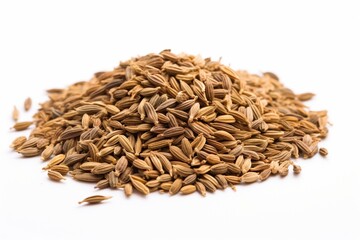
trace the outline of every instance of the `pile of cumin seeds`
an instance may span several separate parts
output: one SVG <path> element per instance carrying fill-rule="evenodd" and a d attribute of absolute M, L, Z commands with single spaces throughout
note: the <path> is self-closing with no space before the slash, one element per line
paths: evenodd
<path fill-rule="evenodd" d="M 67 174 L 79 181 L 92 182 L 100 189 L 108 188 L 123 189 L 126 196 L 130 196 L 134 190 L 146 195 L 155 191 L 167 192 L 172 195 L 179 193 L 190 194 L 197 191 L 202 195 L 239 184 L 263 181 L 273 175 L 287 176 L 289 167 L 293 168 L 294 173 L 300 173 L 301 169 L 292 159 L 313 157 L 318 151 L 318 143 L 327 136 L 327 111 L 311 111 L 302 103 L 313 98 L 313 93 L 297 94 L 282 85 L 275 74 L 267 72 L 260 76 L 241 71 L 236 71 L 209 58 L 204 59 L 198 56 L 184 54 L 176 55 L 167 49 L 157 54 L 150 54 L 122 62 L 113 71 L 96 73 L 90 81 L 76 83 L 65 89 L 48 89 L 49 100 L 43 103 L 34 117 L 35 126 L 29 137 L 23 136 L 15 139 L 11 146 L 25 157 L 40 155 L 43 160 L 47 162 L 43 169 L 48 171 L 49 177 L 55 181 L 62 181 Z M 327 149 L 322 149 L 320 154 L 327 155 Z"/>

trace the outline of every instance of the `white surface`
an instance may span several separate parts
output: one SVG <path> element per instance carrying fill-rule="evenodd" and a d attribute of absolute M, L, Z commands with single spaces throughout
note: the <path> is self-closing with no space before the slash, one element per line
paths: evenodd
<path fill-rule="evenodd" d="M 1 115 L 0 168 L 0 239 L 129 239 L 360 239 L 358 223 L 360 211 L 359 202 L 359 134 L 358 120 L 359 74 L 359 18 L 357 1 L 247 1 L 154 1 L 57 1 L 0 1 L 0 74 L 2 86 L 0 90 Z M 103 204 L 89 207 L 77 205 L 77 201 L 96 192 L 91 184 L 76 183 L 69 178 L 65 183 L 55 183 L 48 181 L 46 174 L 41 170 L 42 164 L 40 158 L 22 159 L 7 147 L 18 134 L 10 132 L 12 105 L 21 106 L 26 96 L 31 96 L 35 103 L 45 100 L 45 90 L 54 87 L 64 87 L 76 81 L 89 79 L 94 72 L 112 69 L 120 61 L 136 55 L 159 51 L 169 47 L 175 52 L 187 52 L 217 59 L 222 55 L 224 62 L 235 68 L 245 69 L 252 72 L 271 71 L 277 73 L 285 84 L 297 92 L 311 91 L 317 93 L 315 100 L 309 103 L 312 109 L 328 109 L 333 124 L 328 139 L 319 145 L 329 148 L 330 155 L 325 159 L 320 157 L 298 161 L 304 171 L 295 178 L 291 172 L 287 178 L 273 177 L 264 183 L 238 187 L 237 193 L 229 189 L 224 192 L 219 191 L 204 198 L 196 194 L 186 197 L 152 194 L 145 198 L 137 196 L 126 199 L 121 191 L 103 191 L 103 195 L 114 195 L 113 199 Z M 30 119 L 32 113 L 21 113 L 21 120 Z"/>

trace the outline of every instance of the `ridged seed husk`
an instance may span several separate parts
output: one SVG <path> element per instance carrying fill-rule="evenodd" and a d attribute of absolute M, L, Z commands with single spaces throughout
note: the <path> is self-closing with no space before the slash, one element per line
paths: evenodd
<path fill-rule="evenodd" d="M 92 196 L 88 197 L 83 200 L 77 203 L 81 204 L 84 203 L 94 204 L 99 203 L 105 200 L 112 198 L 111 196 L 93 195 L 95 196 Z"/>
<path fill-rule="evenodd" d="M 179 192 L 182 187 L 182 180 L 179 178 L 177 178 L 172 184 L 169 190 L 170 195 L 174 195 Z"/>
<path fill-rule="evenodd" d="M 53 171 L 59 172 L 60 174 L 64 176 L 65 175 L 70 171 L 68 170 L 70 170 L 68 166 L 62 164 L 60 165 L 56 165 L 51 167 L 50 170 Z"/>
<path fill-rule="evenodd" d="M 23 122 L 17 122 L 13 125 L 12 129 L 14 129 L 16 131 L 20 131 L 25 130 L 34 123 L 31 121 L 25 121 Z"/>
<path fill-rule="evenodd" d="M 130 179 L 133 187 L 141 193 L 145 195 L 149 194 L 150 192 L 149 188 L 143 183 L 135 179 L 131 176 L 130 175 Z"/>
<path fill-rule="evenodd" d="M 18 148 L 22 145 L 27 141 L 27 138 L 24 136 L 20 136 L 15 139 L 13 141 L 10 146 L 12 148 L 16 150 Z"/>
<path fill-rule="evenodd" d="M 49 178 L 54 181 L 60 181 L 65 179 L 62 174 L 56 171 L 50 170 L 49 169 L 48 174 Z"/>

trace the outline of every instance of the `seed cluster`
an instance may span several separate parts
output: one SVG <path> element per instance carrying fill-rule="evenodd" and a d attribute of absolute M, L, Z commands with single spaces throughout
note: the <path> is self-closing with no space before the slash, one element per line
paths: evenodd
<path fill-rule="evenodd" d="M 122 62 L 113 71 L 96 73 L 90 81 L 76 83 L 65 89 L 48 89 L 49 101 L 42 103 L 41 107 L 34 117 L 35 127 L 28 138 L 23 136 L 14 140 L 12 147 L 25 157 L 40 155 L 43 160 L 49 160 L 44 168 L 52 180 L 61 182 L 68 173 L 76 180 L 95 183 L 97 188 L 123 188 L 126 196 L 130 196 L 134 190 L 146 195 L 154 191 L 168 192 L 172 195 L 179 193 L 188 194 L 198 191 L 201 195 L 241 183 L 251 183 L 265 180 L 272 174 L 287 175 L 290 165 L 296 174 L 302 170 L 290 158 L 310 158 L 318 152 L 318 142 L 327 135 L 327 111 L 309 111 L 302 102 L 313 98 L 313 93 L 295 94 L 281 84 L 277 76 L 269 72 L 264 73 L 260 76 L 241 71 L 236 71 L 216 61 L 186 54 L 175 55 L 169 50 L 165 50 L 158 54 L 151 54 Z M 22 130 L 28 128 L 31 122 L 15 123 L 14 130 Z M 108 198 L 96 196 L 83 202 L 99 202 Z M 27 100 L 24 108 L 29 109 L 31 101 Z M 322 149 L 321 154 L 326 155 L 327 151 Z M 19 118 L 17 111 L 13 119 Z"/>

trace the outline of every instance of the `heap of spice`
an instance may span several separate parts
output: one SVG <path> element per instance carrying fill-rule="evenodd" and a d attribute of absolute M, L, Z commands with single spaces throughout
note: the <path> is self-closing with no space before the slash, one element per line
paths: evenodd
<path fill-rule="evenodd" d="M 282 85 L 275 74 L 267 72 L 260 76 L 241 71 L 236 71 L 209 58 L 184 54 L 176 55 L 167 49 L 157 54 L 150 54 L 122 62 L 113 71 L 96 73 L 90 81 L 76 83 L 65 89 L 48 89 L 49 100 L 42 105 L 34 117 L 35 126 L 29 137 L 22 136 L 14 140 L 11 146 L 26 158 L 38 155 L 48 164 L 44 167 L 52 181 L 62 181 L 68 173 L 77 181 L 92 182 L 100 189 L 108 188 L 123 189 L 126 196 L 131 196 L 133 189 L 145 195 L 155 191 L 167 192 L 172 195 L 179 193 L 190 194 L 197 191 L 202 195 L 239 184 L 263 181 L 275 174 L 287 176 L 289 167 L 293 168 L 294 173 L 300 173 L 301 167 L 293 163 L 292 158 L 310 158 L 318 152 L 318 142 L 327 136 L 327 111 L 309 111 L 302 102 L 313 98 L 313 93 L 297 94 Z M 30 126 L 29 122 L 16 122 L 14 130 L 23 130 Z M 99 202 L 110 197 L 94 196 L 87 202 Z M 29 109 L 31 102 L 28 98 L 25 104 L 25 109 Z M 320 153 L 326 156 L 327 150 L 322 148 Z M 18 118 L 17 109 L 14 119 Z"/>

